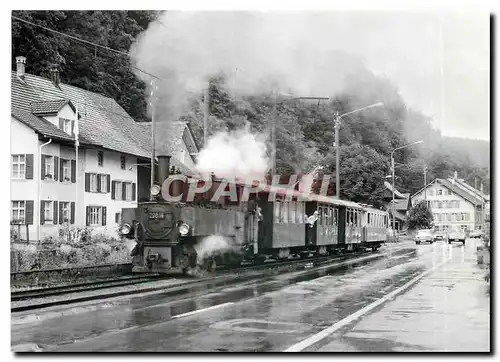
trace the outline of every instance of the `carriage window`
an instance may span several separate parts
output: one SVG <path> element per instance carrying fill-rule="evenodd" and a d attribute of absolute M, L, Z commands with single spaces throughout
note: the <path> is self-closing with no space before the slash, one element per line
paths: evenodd
<path fill-rule="evenodd" d="M 274 207 L 275 213 L 275 222 L 280 222 L 280 202 L 276 201 L 275 204 L 275 209 Z"/>
<path fill-rule="evenodd" d="M 324 225 L 322 224 L 323 220 L 323 210 L 321 206 L 319 207 L 318 208 L 318 219 L 317 224 L 320 225 Z"/>
<path fill-rule="evenodd" d="M 334 209 L 334 224 L 337 225 L 338 221 L 338 209 Z"/>
<path fill-rule="evenodd" d="M 302 214 L 303 212 L 302 207 L 302 203 L 298 202 L 296 204 L 296 217 L 295 222 L 298 223 L 302 223 Z"/>
<path fill-rule="evenodd" d="M 283 223 L 288 223 L 289 205 L 289 203 L 288 202 L 284 202 L 282 203 L 281 212 L 281 218 L 280 222 Z"/>
<path fill-rule="evenodd" d="M 293 201 L 289 203 L 290 207 L 289 222 L 292 223 L 296 223 L 296 202 L 293 202 Z"/>
<path fill-rule="evenodd" d="M 329 221 L 328 206 L 325 206 L 323 210 L 324 210 L 324 224 L 322 225 L 326 226 L 329 225 Z"/>
<path fill-rule="evenodd" d="M 370 223 L 370 213 L 367 213 L 367 221 L 368 225 L 372 225 Z"/>
<path fill-rule="evenodd" d="M 357 226 L 357 218 L 358 214 L 357 211 L 354 211 L 354 226 Z"/>

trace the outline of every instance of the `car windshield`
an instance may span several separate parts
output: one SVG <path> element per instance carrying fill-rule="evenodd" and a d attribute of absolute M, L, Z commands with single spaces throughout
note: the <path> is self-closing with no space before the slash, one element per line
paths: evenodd
<path fill-rule="evenodd" d="M 417 235 L 429 235 L 432 233 L 428 230 L 419 230 Z"/>

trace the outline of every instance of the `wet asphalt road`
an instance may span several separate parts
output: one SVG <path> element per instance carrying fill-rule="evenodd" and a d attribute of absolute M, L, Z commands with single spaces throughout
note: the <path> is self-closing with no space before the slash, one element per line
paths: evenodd
<path fill-rule="evenodd" d="M 172 298 L 156 294 L 138 297 L 79 314 L 56 317 L 38 322 L 13 325 L 11 334 L 12 346 L 25 346 L 28 351 L 33 344 L 43 351 L 79 352 L 84 351 L 107 352 L 209 352 L 213 351 L 252 352 L 282 351 L 304 340 L 369 305 L 444 260 L 460 259 L 465 249 L 459 244 L 448 245 L 442 242 L 431 245 L 416 245 L 412 242 L 403 242 L 398 252 L 380 251 L 385 257 L 316 276 L 302 281 L 290 275 L 277 276 L 266 282 L 248 282 L 237 286 L 218 288 L 212 291 Z M 314 343 L 305 350 L 312 351 L 326 348 L 341 337 L 336 333 L 318 343 Z M 330 348 L 340 350 L 353 349 L 352 344 L 345 342 Z M 389 342 L 386 351 L 393 350 Z M 369 312 L 362 320 L 371 316 Z M 350 330 L 342 330 L 345 335 Z"/>

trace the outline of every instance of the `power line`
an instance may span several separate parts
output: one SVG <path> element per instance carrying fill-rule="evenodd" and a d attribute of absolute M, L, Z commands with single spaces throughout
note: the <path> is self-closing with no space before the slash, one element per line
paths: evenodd
<path fill-rule="evenodd" d="M 107 50 L 111 52 L 129 57 L 128 53 L 110 48 L 102 45 L 85 40 L 74 36 L 51 29 L 37 24 L 15 16 L 11 15 L 13 19 L 33 26 L 38 27 L 47 31 L 52 32 L 61 36 L 64 36 L 74 40 Z M 141 69 L 130 64 L 131 67 L 156 79 L 161 80 L 161 78 Z"/>

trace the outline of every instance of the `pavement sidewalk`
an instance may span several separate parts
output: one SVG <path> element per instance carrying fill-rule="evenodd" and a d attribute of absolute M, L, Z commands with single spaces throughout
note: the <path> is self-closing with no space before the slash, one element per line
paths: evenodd
<path fill-rule="evenodd" d="M 446 261 L 446 263 L 421 279 L 416 284 L 386 303 L 379 309 L 362 317 L 347 328 L 331 336 L 329 343 L 317 350 L 322 352 L 359 351 L 369 352 L 382 351 L 406 352 L 429 351 L 456 352 L 490 352 L 490 306 L 489 287 L 484 278 L 486 270 L 477 264 L 476 242 L 472 242 L 464 247 L 456 245 L 442 245 L 440 251 L 436 250 L 436 264 Z"/>

